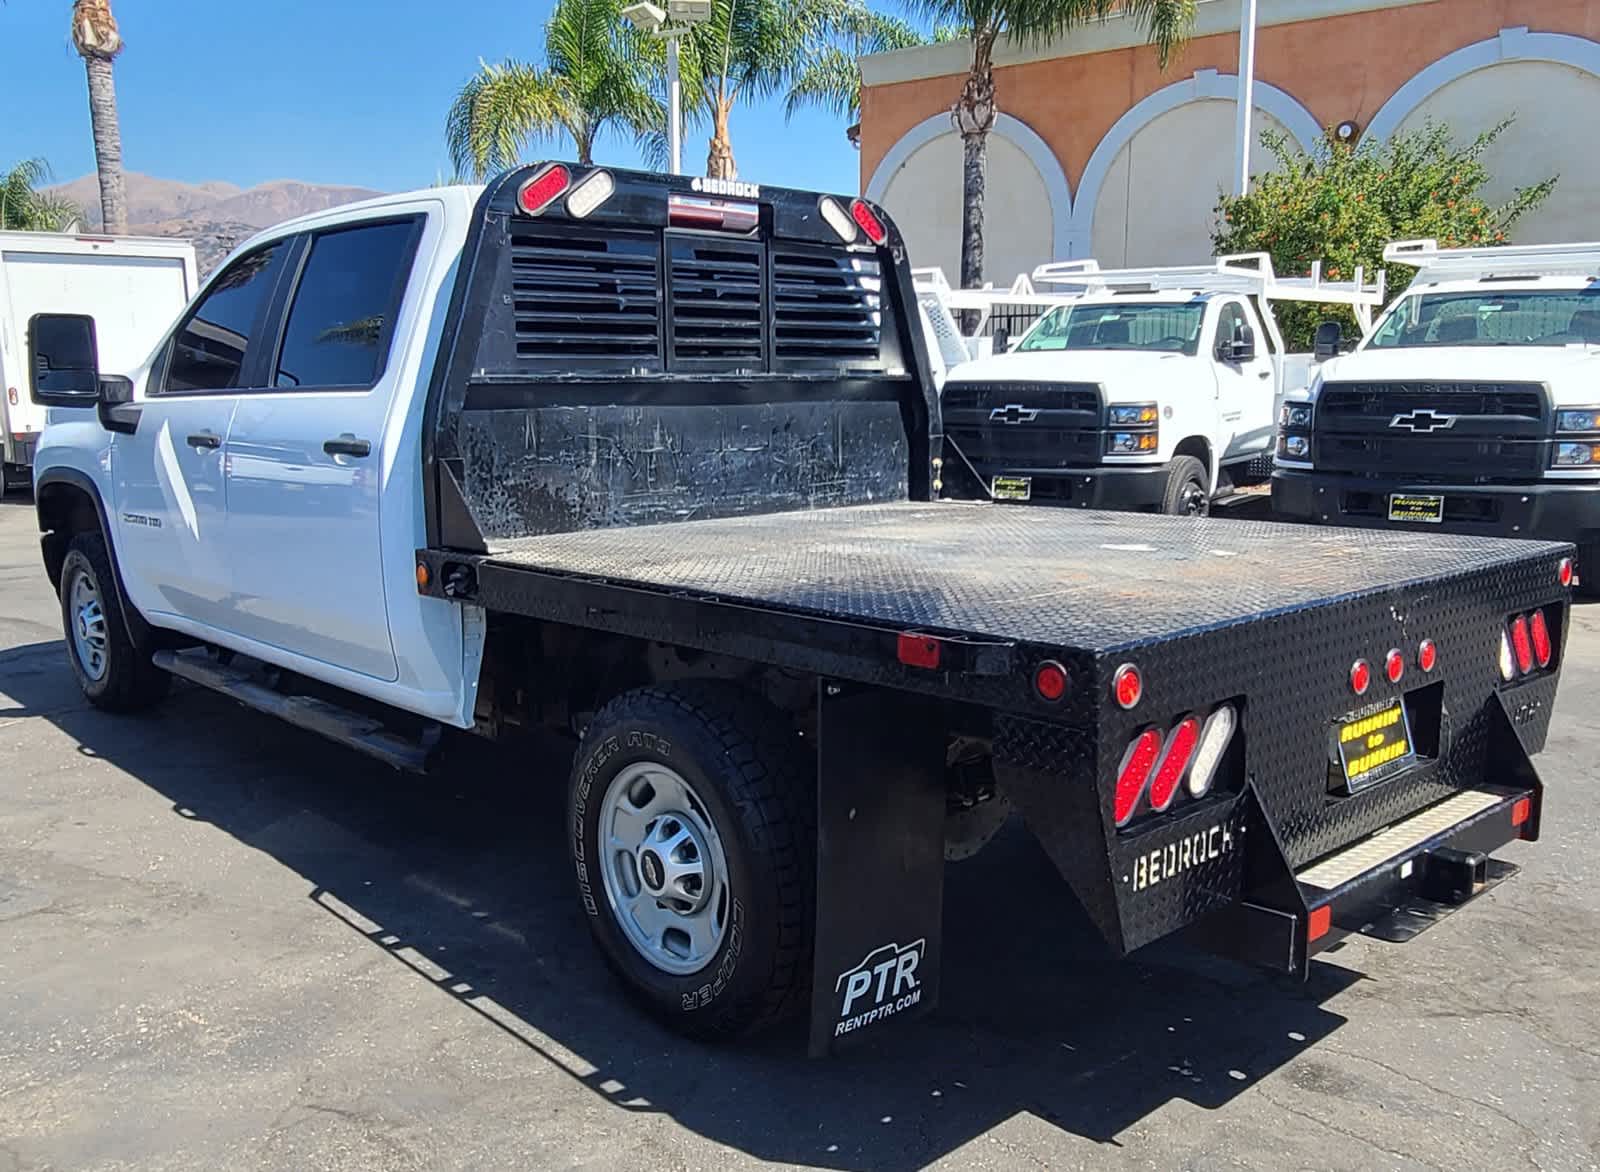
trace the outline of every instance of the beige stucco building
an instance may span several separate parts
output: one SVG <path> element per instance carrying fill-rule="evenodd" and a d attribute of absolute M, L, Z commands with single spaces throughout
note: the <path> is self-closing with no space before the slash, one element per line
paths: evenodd
<path fill-rule="evenodd" d="M 1239 0 L 1202 0 L 1193 41 L 1163 72 L 1139 32 L 1120 19 L 1082 29 L 1056 44 L 1000 48 L 995 72 L 1000 119 L 989 144 L 986 210 L 986 278 L 999 284 L 1045 260 L 1090 257 L 1113 265 L 1194 262 L 1209 257 L 1215 205 L 1233 170 L 1240 8 Z M 1600 0 L 1259 0 L 1254 128 L 1272 127 L 1308 147 L 1324 128 L 1351 121 L 1364 139 L 1381 139 L 1436 118 L 1465 138 L 1511 115 L 1517 118 L 1487 159 L 1503 197 L 1513 186 L 1561 175 L 1551 200 L 1521 222 L 1515 237 L 1528 243 L 1600 237 Z M 909 241 L 913 262 L 958 273 L 962 147 L 948 116 L 969 62 L 970 44 L 951 42 L 865 58 L 862 63 L 861 189 L 891 210 Z M 1256 138 L 1251 169 L 1261 171 L 1272 162 Z"/>

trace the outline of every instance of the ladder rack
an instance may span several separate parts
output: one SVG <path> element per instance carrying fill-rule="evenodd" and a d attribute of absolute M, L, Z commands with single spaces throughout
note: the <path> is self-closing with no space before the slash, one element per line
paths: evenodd
<path fill-rule="evenodd" d="M 1391 242 L 1384 249 L 1384 261 L 1418 267 L 1415 284 L 1452 280 L 1470 281 L 1491 278 L 1574 276 L 1600 280 L 1600 242 L 1519 245 L 1467 248 L 1440 248 L 1435 239 L 1417 239 Z"/>

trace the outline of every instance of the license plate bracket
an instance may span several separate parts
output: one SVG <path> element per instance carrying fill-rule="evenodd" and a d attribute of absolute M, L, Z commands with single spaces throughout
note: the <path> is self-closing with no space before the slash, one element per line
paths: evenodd
<path fill-rule="evenodd" d="M 1444 496 L 1435 494 L 1409 494 L 1395 493 L 1388 497 L 1388 520 L 1392 522 L 1439 524 L 1443 521 Z"/>
<path fill-rule="evenodd" d="M 1346 792 L 1354 793 L 1406 769 L 1417 761 L 1416 747 L 1411 735 L 1409 716 L 1402 700 L 1395 699 L 1337 721 L 1334 733 L 1340 768 Z"/>
<path fill-rule="evenodd" d="M 997 476 L 991 479 L 991 493 L 995 500 L 1026 501 L 1031 500 L 1031 477 L 1015 476 Z"/>

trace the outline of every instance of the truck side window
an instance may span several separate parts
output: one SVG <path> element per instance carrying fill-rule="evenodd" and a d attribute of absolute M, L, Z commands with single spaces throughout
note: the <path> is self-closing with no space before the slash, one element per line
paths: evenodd
<path fill-rule="evenodd" d="M 277 365 L 275 385 L 281 388 L 371 387 L 383 368 L 394 317 L 400 304 L 415 248 L 416 218 L 321 233 L 314 238 L 292 304 Z"/>
<path fill-rule="evenodd" d="M 241 257 L 226 269 L 184 321 L 173 340 L 162 389 L 167 392 L 220 391 L 239 387 L 248 344 L 265 304 L 271 295 L 286 247 L 281 240 Z"/>
<path fill-rule="evenodd" d="M 1236 335 L 1240 327 L 1246 324 L 1248 320 L 1242 307 L 1236 302 L 1227 302 L 1222 308 L 1219 313 L 1216 337 L 1218 341 L 1231 341 Z"/>

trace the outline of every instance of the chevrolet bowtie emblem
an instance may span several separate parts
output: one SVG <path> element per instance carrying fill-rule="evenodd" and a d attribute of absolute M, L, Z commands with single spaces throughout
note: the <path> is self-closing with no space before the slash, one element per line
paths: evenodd
<path fill-rule="evenodd" d="M 1419 409 L 1406 414 L 1395 414 L 1388 427 L 1399 429 L 1406 429 L 1416 432 L 1426 433 L 1450 428 L 1456 423 L 1457 417 L 1453 415 L 1438 413 L 1428 409 Z"/>
<path fill-rule="evenodd" d="M 1024 407 L 1018 404 L 1009 404 L 1003 407 L 997 407 L 992 410 L 989 418 L 990 422 L 1000 422 L 1008 424 L 1017 424 L 1034 421 L 1038 414 L 1038 410 Z"/>

